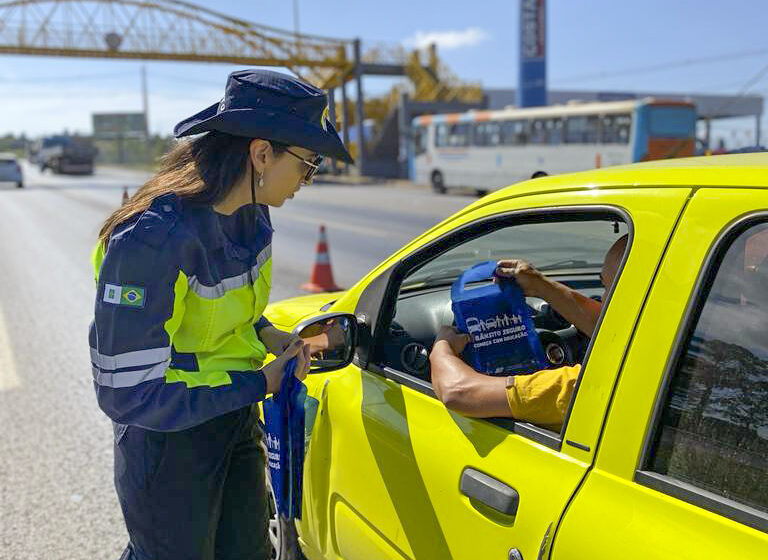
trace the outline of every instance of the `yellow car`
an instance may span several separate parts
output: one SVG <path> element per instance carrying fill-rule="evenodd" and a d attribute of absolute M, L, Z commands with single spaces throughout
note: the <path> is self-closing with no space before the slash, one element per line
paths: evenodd
<path fill-rule="evenodd" d="M 300 549 L 309 560 L 436 559 L 762 559 L 768 558 L 768 155 L 751 154 L 663 161 L 529 180 L 484 197 L 409 243 L 346 292 L 298 298 L 270 305 L 265 314 L 280 328 L 310 333 L 337 323 L 346 335 L 340 347 L 321 354 L 305 384 L 318 406 L 308 418 L 309 441 L 305 463 L 302 518 L 295 523 Z M 604 302 L 597 331 L 587 340 L 542 300 L 527 299 L 553 364 L 582 363 L 583 371 L 561 432 L 509 419 L 472 419 L 447 410 L 431 390 L 427 356 L 440 325 L 451 324 L 450 285 L 460 272 L 479 261 L 522 257 L 553 278 Z M 599 276 L 603 256 L 612 243 L 628 232 L 629 247 L 610 293 L 603 293 Z"/>

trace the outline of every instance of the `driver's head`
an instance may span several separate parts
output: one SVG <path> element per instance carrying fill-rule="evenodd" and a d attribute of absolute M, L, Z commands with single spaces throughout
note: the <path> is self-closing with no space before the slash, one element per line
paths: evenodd
<path fill-rule="evenodd" d="M 612 245 L 606 254 L 600 275 L 600 278 L 606 290 L 610 289 L 618 272 L 619 267 L 628 242 L 628 236 L 626 233 Z"/>

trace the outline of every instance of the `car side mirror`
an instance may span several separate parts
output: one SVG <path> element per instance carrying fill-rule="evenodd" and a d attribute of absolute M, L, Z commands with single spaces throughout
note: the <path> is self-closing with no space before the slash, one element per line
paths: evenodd
<path fill-rule="evenodd" d="M 293 332 L 310 344 L 312 355 L 309 374 L 333 371 L 344 368 L 350 364 L 354 356 L 358 338 L 358 328 L 357 319 L 354 315 L 346 313 L 330 313 L 316 316 L 299 323 Z"/>

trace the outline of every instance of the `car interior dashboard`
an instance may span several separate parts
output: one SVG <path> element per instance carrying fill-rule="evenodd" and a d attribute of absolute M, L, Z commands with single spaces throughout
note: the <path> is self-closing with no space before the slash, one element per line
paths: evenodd
<path fill-rule="evenodd" d="M 445 325 L 455 325 L 451 302 L 451 283 L 410 290 L 402 290 L 398 296 L 395 314 L 384 339 L 379 341 L 380 363 L 425 381 L 430 381 L 428 357 L 439 329 Z M 526 297 L 526 302 L 541 343 L 551 367 L 570 365 L 582 362 L 590 339 L 581 333 L 542 299 L 534 297 Z M 604 291 L 599 276 L 596 272 L 555 275 L 547 275 L 551 279 L 560 282 L 586 296 L 600 301 Z"/>

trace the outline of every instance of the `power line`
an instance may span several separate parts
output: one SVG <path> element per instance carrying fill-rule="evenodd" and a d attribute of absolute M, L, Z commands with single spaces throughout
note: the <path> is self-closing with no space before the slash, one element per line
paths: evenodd
<path fill-rule="evenodd" d="M 591 74 L 567 77 L 556 81 L 557 84 L 573 82 L 579 82 L 625 75 L 634 75 L 640 73 L 647 73 L 677 68 L 691 65 L 704 64 L 757 56 L 768 54 L 768 48 L 761 49 L 735 52 L 713 56 L 697 58 L 692 58 L 671 62 L 644 66 L 612 72 L 603 72 Z"/>
<path fill-rule="evenodd" d="M 728 108 L 732 105 L 737 102 L 738 99 L 744 97 L 752 86 L 759 82 L 768 72 L 768 65 L 766 65 L 757 72 L 756 74 L 746 81 L 740 89 L 737 95 L 730 100 L 725 102 L 714 110 L 712 113 L 716 114 Z"/>

